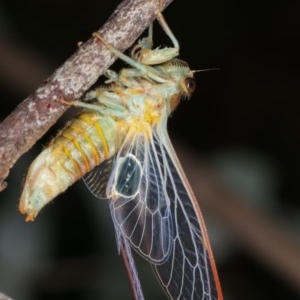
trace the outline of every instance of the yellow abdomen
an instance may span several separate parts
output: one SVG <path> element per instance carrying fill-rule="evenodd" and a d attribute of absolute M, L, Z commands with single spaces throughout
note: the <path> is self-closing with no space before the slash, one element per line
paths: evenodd
<path fill-rule="evenodd" d="M 87 173 L 102 162 L 114 155 L 123 142 L 128 129 L 125 123 L 117 121 L 110 117 L 102 115 L 93 111 L 84 111 L 75 119 L 68 123 L 65 127 L 50 144 L 34 161 L 31 165 L 27 175 L 19 206 L 20 212 L 27 215 L 26 220 L 33 220 L 41 209 L 54 198 Z"/>

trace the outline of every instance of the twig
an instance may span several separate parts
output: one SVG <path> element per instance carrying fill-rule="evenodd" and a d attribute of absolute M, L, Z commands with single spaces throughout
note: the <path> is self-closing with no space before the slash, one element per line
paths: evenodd
<path fill-rule="evenodd" d="M 10 170 L 18 159 L 23 154 L 31 148 L 59 118 L 68 107 L 61 104 L 60 99 L 72 99 L 79 98 L 116 59 L 100 42 L 92 38 L 85 43 L 81 45 L 74 55 L 69 58 L 62 66 L 55 71 L 53 75 L 32 94 L 20 104 L 0 125 L 0 192 L 7 186 L 5 180 L 9 174 Z M 130 47 L 133 43 L 149 25 L 155 18 L 158 10 L 163 10 L 173 0 L 124 0 L 117 8 L 103 27 L 97 32 L 101 35 L 111 44 L 116 48 L 123 51 Z"/>

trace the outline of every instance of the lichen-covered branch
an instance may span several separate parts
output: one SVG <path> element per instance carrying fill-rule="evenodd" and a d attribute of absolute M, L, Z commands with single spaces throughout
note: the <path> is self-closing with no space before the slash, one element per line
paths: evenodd
<path fill-rule="evenodd" d="M 91 85 L 95 83 L 99 76 L 114 62 L 115 58 L 98 40 L 91 38 L 85 43 L 81 44 L 75 54 L 68 59 L 63 65 L 54 72 L 55 73 L 33 93 L 21 103 L 17 107 L 0 125 L 0 191 L 6 187 L 5 180 L 9 174 L 10 170 L 18 159 L 23 154 L 31 148 L 59 118 L 67 108 L 58 100 L 63 99 L 65 100 L 79 98 Z M 127 50 L 133 43 L 149 25 L 155 18 L 158 11 L 163 9 L 173 0 L 124 0 L 117 8 L 102 28 L 97 32 L 104 37 L 104 39 L 121 51 Z"/>

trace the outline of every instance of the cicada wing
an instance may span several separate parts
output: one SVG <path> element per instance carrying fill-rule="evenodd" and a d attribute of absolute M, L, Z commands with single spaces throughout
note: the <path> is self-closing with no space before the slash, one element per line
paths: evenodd
<path fill-rule="evenodd" d="M 106 194 L 112 200 L 110 202 L 112 215 L 115 225 L 136 251 L 148 261 L 155 264 L 160 264 L 166 261 L 171 251 L 171 243 L 173 239 L 172 232 L 172 218 L 170 210 L 170 199 L 166 197 L 164 178 L 165 178 L 164 169 L 160 167 L 161 163 L 161 157 L 158 157 L 155 148 L 154 141 L 143 133 L 139 133 L 132 135 L 129 139 L 130 143 L 126 142 L 116 158 L 116 163 L 109 181 Z"/>
<path fill-rule="evenodd" d="M 166 192 L 171 201 L 170 209 L 173 218 L 172 235 L 173 236 L 171 253 L 167 260 L 162 264 L 158 265 L 153 265 L 155 273 L 170 299 L 194 300 L 198 299 L 207 300 L 223 300 L 217 273 L 216 268 L 206 230 L 198 205 L 167 135 L 158 133 L 159 137 L 155 138 L 155 148 L 158 154 L 163 157 L 163 161 L 166 162 L 166 166 L 167 172 L 165 182 Z"/>
<path fill-rule="evenodd" d="M 84 176 L 83 179 L 86 185 L 95 197 L 102 199 L 107 199 L 106 192 L 107 184 L 111 174 L 115 159 L 115 155 L 109 159 L 106 160 L 99 165 L 97 166 Z"/>
<path fill-rule="evenodd" d="M 132 255 L 131 250 L 130 244 L 127 239 L 125 239 L 121 234 L 120 239 L 120 252 L 123 258 L 130 281 L 135 300 L 144 300 L 144 298 L 142 290 L 137 271 L 135 263 Z"/>

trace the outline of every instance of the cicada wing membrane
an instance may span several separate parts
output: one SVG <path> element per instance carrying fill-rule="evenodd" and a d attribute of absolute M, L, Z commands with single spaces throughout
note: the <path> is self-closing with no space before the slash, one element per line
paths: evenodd
<path fill-rule="evenodd" d="M 155 264 L 161 264 L 167 259 L 171 251 L 172 233 L 172 217 L 170 213 L 170 199 L 165 197 L 163 178 L 164 176 L 161 172 L 159 159 L 156 154 L 153 142 L 154 141 L 142 132 L 129 137 L 130 143 L 126 142 L 118 154 L 112 174 L 107 187 L 107 196 L 112 199 L 110 203 L 112 215 L 115 225 L 138 253 L 148 261 Z"/>
<path fill-rule="evenodd" d="M 206 230 L 198 205 L 184 174 L 166 132 L 158 132 L 155 138 L 155 150 L 163 159 L 166 165 L 161 167 L 167 170 L 164 180 L 167 197 L 171 199 L 170 209 L 173 223 L 172 228 L 172 237 L 173 236 L 171 253 L 168 258 L 163 264 L 157 265 L 153 264 L 154 271 L 170 299 L 186 299 L 223 300 L 215 264 Z"/>
<path fill-rule="evenodd" d="M 205 226 L 197 203 L 184 174 L 165 130 L 158 130 L 154 129 L 152 138 L 148 138 L 143 133 L 131 136 L 126 141 L 117 155 L 95 169 L 85 177 L 85 182 L 94 195 L 100 198 L 109 198 L 112 216 L 117 233 L 121 234 L 139 254 L 151 263 L 160 282 L 170 299 L 186 299 L 223 300 L 217 273 Z M 100 183 L 96 184 L 98 177 Z M 120 244 L 121 238 L 117 238 Z"/>
<path fill-rule="evenodd" d="M 110 159 L 105 161 L 94 169 L 84 177 L 84 181 L 89 189 L 96 197 L 109 200 L 112 216 L 116 229 L 142 257 L 154 264 L 161 264 L 167 259 L 171 251 L 172 233 L 172 217 L 170 213 L 170 199 L 165 198 L 163 178 L 165 175 L 161 173 L 160 165 L 161 163 L 156 155 L 153 140 L 149 139 L 145 133 L 133 134 L 129 133 L 117 155 Z"/>
<path fill-rule="evenodd" d="M 97 166 L 91 171 L 83 177 L 84 181 L 88 188 L 97 198 L 104 199 L 108 199 L 107 193 L 108 183 L 111 177 L 113 177 L 114 172 L 113 171 L 116 160 L 116 156 L 113 157 L 105 161 L 101 164 Z M 140 300 L 144 300 L 144 298 L 140 282 L 138 276 L 136 268 L 135 263 L 132 256 L 130 246 L 130 242 L 123 236 L 115 222 L 114 222 L 116 234 L 116 238 L 118 247 L 118 251 L 122 256 L 129 276 L 132 289 L 136 299 Z"/>
<path fill-rule="evenodd" d="M 95 197 L 102 199 L 107 199 L 106 192 L 107 185 L 110 177 L 111 177 L 112 170 L 115 160 L 115 156 L 111 157 L 111 158 L 104 161 L 93 169 L 83 177 L 83 180 L 88 188 Z"/>

